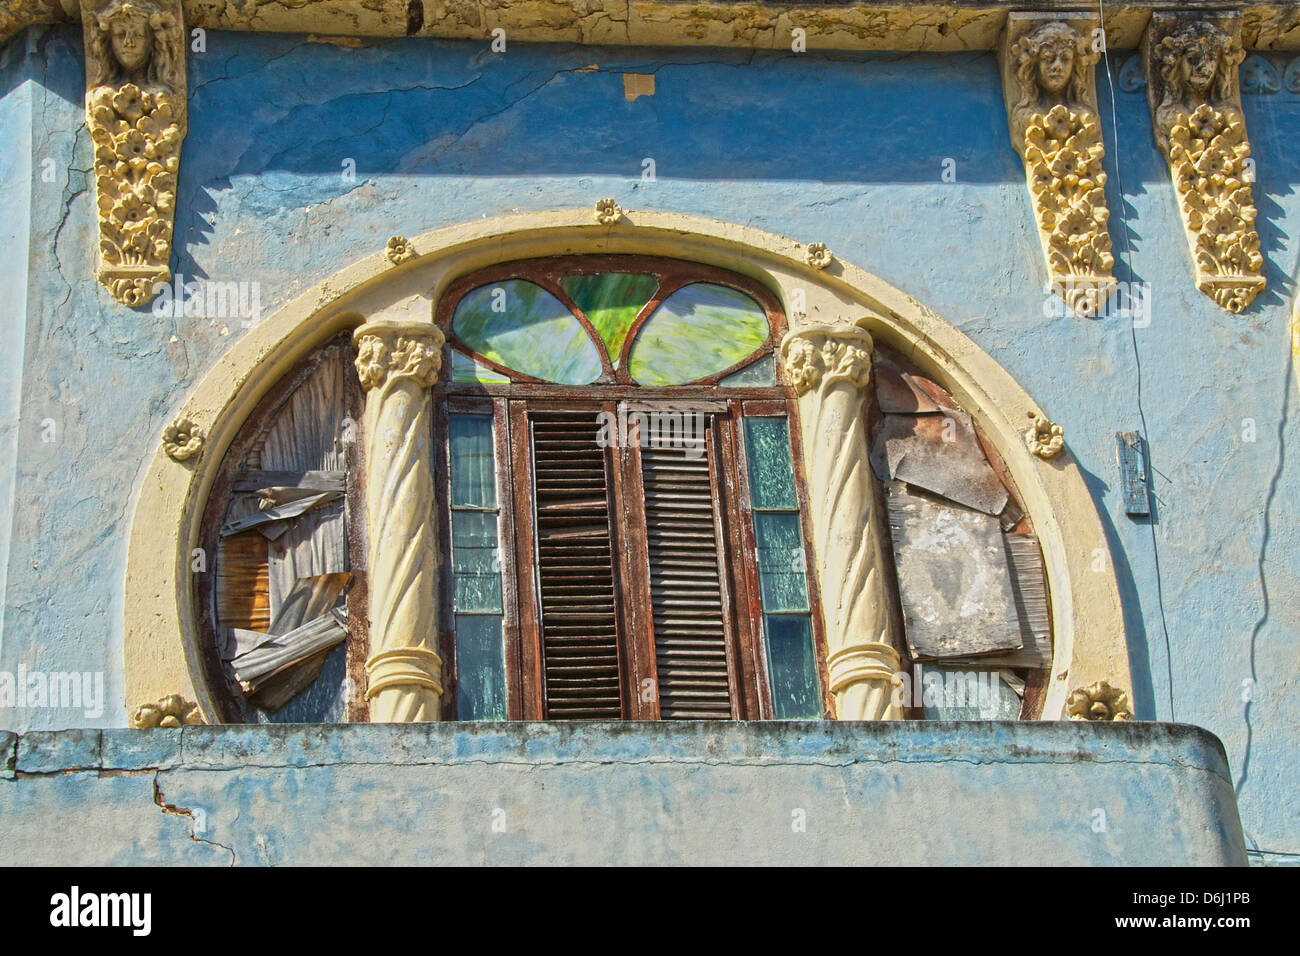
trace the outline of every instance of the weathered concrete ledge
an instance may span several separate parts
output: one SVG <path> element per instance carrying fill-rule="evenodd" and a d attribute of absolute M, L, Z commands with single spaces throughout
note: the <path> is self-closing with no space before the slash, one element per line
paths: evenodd
<path fill-rule="evenodd" d="M 0 733 L 0 860 L 8 864 L 574 864 L 633 863 L 1245 865 L 1243 838 L 1223 747 L 1212 733 L 1187 725 L 979 722 L 574 723 L 188 727 L 180 729 Z"/>
<path fill-rule="evenodd" d="M 877 0 L 869 3 L 829 0 L 814 3 L 730 0 L 424 0 L 182 0 L 187 26 L 258 32 L 312 33 L 340 37 L 425 36 L 489 40 L 494 30 L 503 29 L 509 42 L 568 42 L 605 45 L 724 46 L 758 49 L 791 49 L 793 29 L 804 29 L 808 50 L 868 50 L 950 52 L 993 49 L 1009 11 L 1063 12 L 1097 11 L 1091 0 L 945 0 Z M 1243 14 L 1242 40 L 1248 49 L 1300 50 L 1300 14 L 1292 3 L 1269 0 L 1116 0 L 1106 4 L 1107 43 L 1116 48 L 1136 48 L 1153 10 L 1175 10 L 1194 12 L 1238 10 Z M 80 19 L 80 0 L 0 0 L 0 41 L 28 24 Z"/>

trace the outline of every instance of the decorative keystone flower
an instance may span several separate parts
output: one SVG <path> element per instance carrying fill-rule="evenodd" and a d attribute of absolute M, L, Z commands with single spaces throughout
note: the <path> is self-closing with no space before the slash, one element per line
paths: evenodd
<path fill-rule="evenodd" d="M 820 270 L 828 267 L 833 260 L 833 255 L 824 243 L 817 242 L 810 244 L 807 248 L 805 258 L 808 265 Z"/>
<path fill-rule="evenodd" d="M 134 712 L 132 720 L 135 727 L 140 729 L 159 728 L 174 728 L 189 725 L 199 725 L 205 723 L 197 705 L 186 700 L 178 694 L 172 694 L 155 703 L 142 705 Z"/>
<path fill-rule="evenodd" d="M 1067 701 L 1067 712 L 1071 720 L 1108 721 L 1132 721 L 1132 714 L 1124 692 L 1110 686 L 1107 682 L 1101 681 L 1072 692 Z"/>
<path fill-rule="evenodd" d="M 140 221 L 147 211 L 139 196 L 132 192 L 128 192 L 115 203 L 109 215 L 110 220 L 120 227 L 130 223 Z"/>
<path fill-rule="evenodd" d="M 1031 452 L 1041 458 L 1050 458 L 1059 453 L 1063 446 L 1063 429 L 1035 412 L 1030 412 L 1031 427 L 1025 432 L 1024 437 Z"/>
<path fill-rule="evenodd" d="M 415 257 L 416 252 L 409 240 L 402 236 L 393 236 L 387 241 L 386 253 L 389 260 L 396 265 Z"/>
<path fill-rule="evenodd" d="M 604 225 L 614 225 L 622 219 L 623 211 L 613 199 L 605 198 L 597 201 L 595 205 L 595 218 L 598 223 Z"/>
<path fill-rule="evenodd" d="M 200 452 L 204 439 L 202 432 L 190 419 L 182 417 L 166 427 L 163 433 L 163 445 L 165 453 L 174 461 L 184 461 L 193 457 Z"/>
<path fill-rule="evenodd" d="M 150 145 L 144 134 L 135 129 L 131 129 L 115 140 L 116 153 L 119 159 L 133 166 L 139 165 L 141 169 L 147 161 Z"/>

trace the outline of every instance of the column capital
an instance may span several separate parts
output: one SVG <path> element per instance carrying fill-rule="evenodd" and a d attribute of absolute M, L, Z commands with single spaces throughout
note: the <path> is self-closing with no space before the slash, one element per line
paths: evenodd
<path fill-rule="evenodd" d="M 782 358 L 787 380 L 800 396 L 820 387 L 824 389 L 839 382 L 847 382 L 856 389 L 865 389 L 870 380 L 873 339 L 861 326 L 846 324 L 806 326 L 794 329 L 786 334 L 781 345 Z"/>
<path fill-rule="evenodd" d="M 437 381 L 442 365 L 441 351 L 446 337 L 438 327 L 429 323 L 379 321 L 364 324 L 354 331 L 353 340 L 357 349 L 356 368 L 361 384 L 367 391 L 379 388 L 394 380 L 407 379 L 422 388 L 429 388 Z"/>

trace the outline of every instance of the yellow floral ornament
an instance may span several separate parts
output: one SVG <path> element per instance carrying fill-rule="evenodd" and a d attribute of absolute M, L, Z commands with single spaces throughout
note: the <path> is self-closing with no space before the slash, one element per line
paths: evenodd
<path fill-rule="evenodd" d="M 1048 459 L 1059 453 L 1063 447 L 1063 431 L 1062 427 L 1051 422 L 1043 416 L 1030 411 L 1031 426 L 1024 434 L 1026 442 L 1031 452 L 1041 458 Z"/>
<path fill-rule="evenodd" d="M 833 255 L 824 243 L 817 242 L 809 245 L 806 250 L 805 259 L 808 265 L 820 270 L 828 267 L 833 261 Z"/>
<path fill-rule="evenodd" d="M 204 440 L 203 432 L 190 419 L 182 417 L 177 419 L 164 429 L 162 438 L 165 453 L 174 461 L 185 461 L 197 455 L 201 450 Z"/>
<path fill-rule="evenodd" d="M 201 725 L 205 723 L 197 704 L 188 701 L 178 694 L 171 694 L 154 703 L 145 704 L 137 708 L 132 715 L 132 725 L 139 729 L 162 728 L 174 728 L 184 726 Z"/>
<path fill-rule="evenodd" d="M 416 252 L 411 242 L 403 236 L 393 236 L 387 241 L 386 256 L 395 266 L 415 257 Z"/>
<path fill-rule="evenodd" d="M 613 225 L 619 222 L 623 216 L 623 210 L 613 199 L 607 198 L 596 201 L 595 207 L 595 217 L 597 222 L 602 225 Z"/>
<path fill-rule="evenodd" d="M 1133 717 L 1125 692 L 1110 686 L 1107 682 L 1101 681 L 1073 691 L 1067 700 L 1067 714 L 1071 720 L 1104 721 L 1131 721 Z"/>

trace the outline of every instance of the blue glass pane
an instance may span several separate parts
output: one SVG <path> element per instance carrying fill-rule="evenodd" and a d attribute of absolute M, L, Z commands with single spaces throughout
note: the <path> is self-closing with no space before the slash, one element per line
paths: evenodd
<path fill-rule="evenodd" d="M 1022 699 L 998 676 L 997 671 L 977 671 L 959 667 L 947 667 L 925 664 L 917 668 L 920 672 L 920 687 L 912 688 L 910 704 L 915 704 L 919 700 L 922 705 L 924 720 L 1019 720 Z"/>
<path fill-rule="evenodd" d="M 775 364 L 773 358 L 770 354 L 719 380 L 718 385 L 725 387 L 753 387 L 774 386 L 776 382 Z"/>
<path fill-rule="evenodd" d="M 493 435 L 493 418 L 489 415 L 452 414 L 448 419 L 450 449 L 451 507 L 469 507 L 495 509 L 497 505 Z"/>
<path fill-rule="evenodd" d="M 600 356 L 596 346 L 578 320 L 559 300 L 536 284 L 522 280 L 512 279 L 478 288 L 465 295 L 458 304 L 452 320 L 453 330 L 472 351 L 500 365 L 539 379 L 564 384 L 588 384 L 603 373 Z"/>
<path fill-rule="evenodd" d="M 458 613 L 471 611 L 500 613 L 502 609 L 500 564 L 496 514 L 472 511 L 453 511 L 452 516 L 452 560 L 455 585 L 455 608 Z"/>
<path fill-rule="evenodd" d="M 758 567 L 760 576 L 762 608 L 766 613 L 808 611 L 809 607 L 806 583 L 805 556 L 799 517 L 797 513 L 768 513 L 754 514 Z"/>
<path fill-rule="evenodd" d="M 501 618 L 497 616 L 479 615 L 457 615 L 456 624 L 457 705 L 458 718 L 463 721 L 505 720 L 507 716 L 506 705 L 504 656 Z"/>
<path fill-rule="evenodd" d="M 768 615 L 764 617 L 767 636 L 774 715 L 778 719 L 817 719 L 823 717 L 810 621 L 807 615 L 790 616 Z"/>
<path fill-rule="evenodd" d="M 671 295 L 651 314 L 637 335 L 629 353 L 628 371 L 635 380 L 644 385 L 661 386 L 687 383 L 717 374 L 737 364 L 760 348 L 768 340 L 769 330 L 766 315 L 756 301 L 744 294 L 723 286 L 705 283 L 696 283 L 684 287 Z"/>
<path fill-rule="evenodd" d="M 746 450 L 752 509 L 756 510 L 773 509 L 796 510 L 798 506 L 795 488 L 789 435 L 786 419 L 777 417 L 745 417 Z"/>

